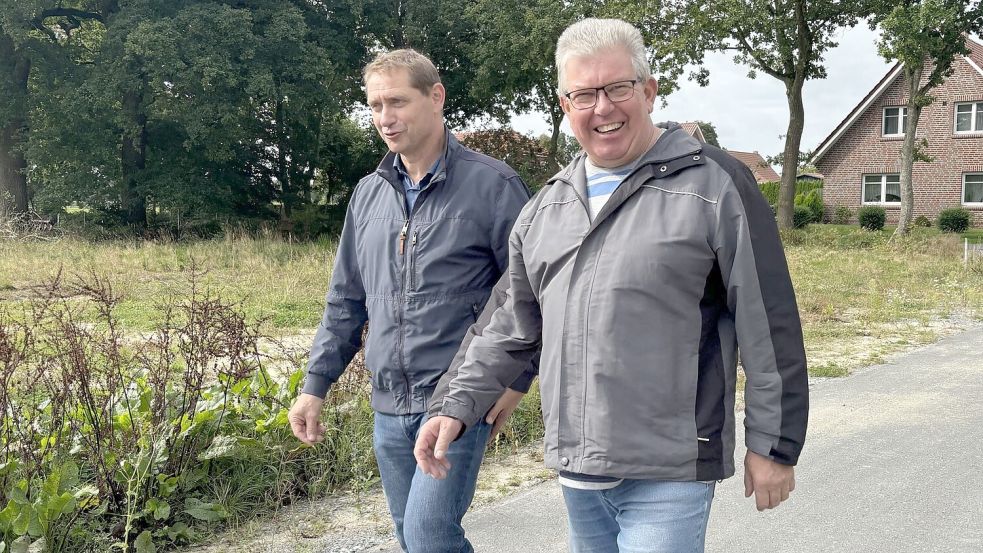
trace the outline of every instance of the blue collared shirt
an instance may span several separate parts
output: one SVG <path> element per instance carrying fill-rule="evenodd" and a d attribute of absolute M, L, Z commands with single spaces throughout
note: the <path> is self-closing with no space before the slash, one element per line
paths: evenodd
<path fill-rule="evenodd" d="M 438 157 L 427 173 L 418 183 L 414 183 L 406 171 L 404 166 L 401 160 L 401 156 L 397 155 L 394 161 L 394 168 L 399 175 L 403 185 L 409 212 L 412 212 L 415 203 L 422 189 L 426 187 L 439 170 L 442 159 L 442 156 Z"/>

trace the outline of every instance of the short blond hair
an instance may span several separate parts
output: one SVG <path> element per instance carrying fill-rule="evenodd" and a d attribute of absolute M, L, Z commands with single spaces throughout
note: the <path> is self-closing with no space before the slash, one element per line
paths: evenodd
<path fill-rule="evenodd" d="M 379 73 L 388 73 L 397 69 L 406 69 L 409 75 L 412 87 L 418 89 L 424 94 L 429 94 L 433 86 L 441 82 L 439 74 L 433 63 L 429 58 L 414 50 L 406 48 L 380 53 L 363 69 L 363 84 L 367 84 L 368 79 L 373 75 Z"/>

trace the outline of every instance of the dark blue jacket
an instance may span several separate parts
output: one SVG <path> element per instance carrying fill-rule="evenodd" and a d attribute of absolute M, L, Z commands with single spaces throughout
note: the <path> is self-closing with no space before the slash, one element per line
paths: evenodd
<path fill-rule="evenodd" d="M 372 374 L 372 407 L 379 412 L 399 415 L 426 412 L 428 401 L 440 377 L 445 373 L 469 327 L 477 320 L 496 282 L 507 268 L 509 234 L 520 211 L 529 198 L 528 188 L 509 165 L 461 146 L 450 132 L 446 132 L 445 162 L 421 192 L 412 212 L 407 212 L 404 188 L 393 166 L 395 155 L 390 151 L 375 172 L 360 180 L 350 202 L 335 259 L 324 315 L 315 336 L 303 391 L 323 398 L 361 347 L 362 329 L 367 320 L 366 363 Z M 536 370 L 532 367 L 512 384 L 512 388 L 525 392 Z"/>

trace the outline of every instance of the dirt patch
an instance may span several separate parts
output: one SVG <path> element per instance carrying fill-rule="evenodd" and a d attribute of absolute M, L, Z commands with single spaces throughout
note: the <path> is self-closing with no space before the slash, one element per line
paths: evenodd
<path fill-rule="evenodd" d="M 315 501 L 306 501 L 281 509 L 269 519 L 258 520 L 216 536 L 209 545 L 186 548 L 185 552 L 206 553 L 244 552 L 295 553 L 352 553 L 368 551 L 381 552 L 397 547 L 392 532 L 392 524 L 381 488 L 377 486 L 364 494 L 340 493 Z M 543 466 L 542 442 L 520 448 L 515 454 L 496 453 L 494 446 L 487 454 L 480 473 L 472 509 L 479 508 L 555 476 Z"/>

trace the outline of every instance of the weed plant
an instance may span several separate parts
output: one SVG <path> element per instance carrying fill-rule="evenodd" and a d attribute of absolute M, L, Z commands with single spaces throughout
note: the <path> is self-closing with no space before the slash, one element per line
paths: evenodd
<path fill-rule="evenodd" d="M 204 274 L 192 265 L 189 269 L 190 292 L 184 300 L 167 300 L 157 305 L 157 327 L 137 337 L 124 331 L 116 312 L 124 300 L 107 279 L 93 274 L 68 282 L 59 274 L 32 290 L 28 301 L 4 304 L 0 312 L 0 483 L 8 501 L 0 512 L 0 550 L 149 552 L 192 541 L 222 525 L 237 524 L 257 513 L 273 510 L 298 498 L 341 487 L 371 484 L 377 476 L 371 453 L 371 411 L 365 398 L 365 369 L 354 368 L 332 394 L 326 410 L 327 442 L 315 448 L 305 447 L 290 434 L 286 413 L 301 384 L 300 357 L 261 334 L 259 322 L 249 322 L 239 304 L 223 300 L 203 287 Z M 283 381 L 270 376 L 275 365 L 291 368 Z"/>

